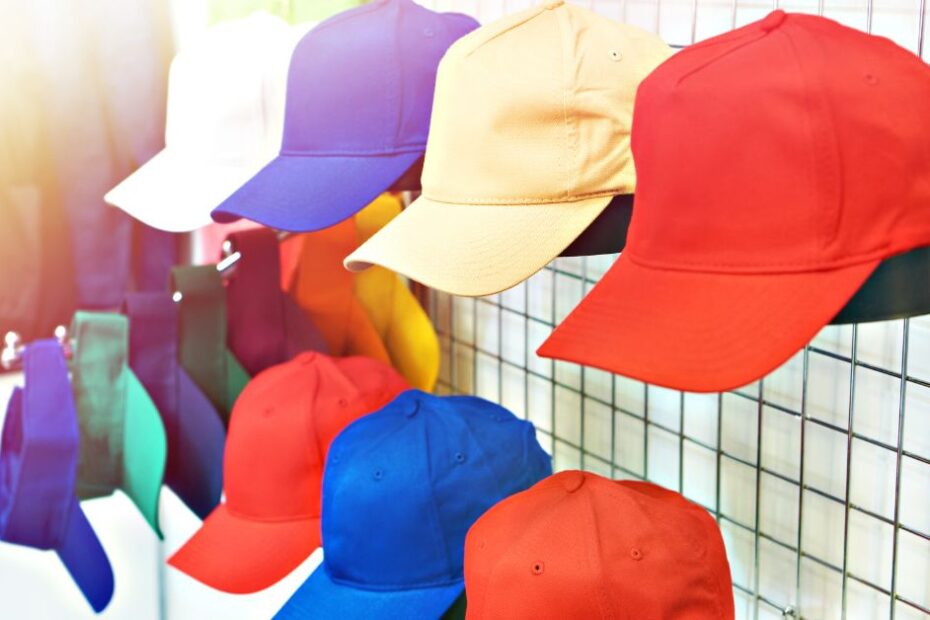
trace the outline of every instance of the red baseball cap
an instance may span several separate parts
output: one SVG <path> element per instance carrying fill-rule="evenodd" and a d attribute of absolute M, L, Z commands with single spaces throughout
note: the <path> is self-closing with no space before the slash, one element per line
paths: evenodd
<path fill-rule="evenodd" d="M 627 248 L 606 275 L 538 350 L 539 355 L 591 365 L 655 384 L 691 391 L 723 391 L 754 381 L 786 361 L 836 315 L 884 259 L 930 243 L 930 68 L 912 53 L 885 39 L 854 30 L 822 17 L 775 11 L 760 21 L 687 48 L 660 65 L 638 88 L 631 136 L 638 182 Z"/>
<path fill-rule="evenodd" d="M 722 537 L 712 516 L 679 494 L 647 482 L 614 481 L 589 472 L 565 471 L 547 478 L 495 505 L 473 524 L 466 537 L 464 567 L 468 619 L 497 618 L 540 620 L 570 618 L 641 620 L 733 620 L 734 610 L 731 576 Z"/>
<path fill-rule="evenodd" d="M 251 380 L 237 400 L 232 410 L 224 458 L 224 487 L 226 499 L 205 520 L 201 528 L 168 560 L 169 564 L 213 588 L 232 593 L 250 593 L 269 587 L 290 573 L 320 545 L 321 485 L 326 453 L 333 438 L 349 423 L 384 406 L 408 387 L 401 375 L 384 363 L 362 357 L 335 358 L 308 351 L 285 363 L 270 367 Z"/>

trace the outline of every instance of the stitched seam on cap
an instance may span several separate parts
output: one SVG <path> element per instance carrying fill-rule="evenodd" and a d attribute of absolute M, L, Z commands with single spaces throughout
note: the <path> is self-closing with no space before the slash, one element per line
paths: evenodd
<path fill-rule="evenodd" d="M 446 587 L 458 584 L 464 584 L 464 579 L 460 578 L 449 580 L 436 581 L 427 583 L 417 584 L 413 586 L 399 585 L 394 585 L 380 586 L 338 578 L 332 575 L 327 568 L 327 576 L 335 583 L 360 590 L 375 592 L 405 592 L 413 590 L 424 590 L 428 589 Z"/>
<path fill-rule="evenodd" d="M 564 142 L 565 150 L 569 156 L 564 158 L 558 158 L 561 165 L 564 184 L 564 196 L 572 196 L 572 176 L 570 172 L 574 167 L 572 164 L 577 156 L 576 143 L 573 139 L 572 117 L 569 112 L 569 95 L 568 65 L 570 53 L 569 36 L 570 27 L 565 22 L 569 16 L 563 11 L 554 11 L 559 31 L 561 47 L 561 87 L 563 120 L 565 131 Z"/>
<path fill-rule="evenodd" d="M 493 41 L 499 37 L 525 24 L 535 18 L 541 15 L 548 9 L 541 5 L 536 7 L 536 11 L 528 15 L 523 19 L 494 34 L 488 38 L 483 40 L 478 43 L 470 50 L 463 55 L 467 58 L 476 52 L 482 47 Z M 481 29 L 479 29 L 471 32 L 477 32 Z"/>
<path fill-rule="evenodd" d="M 597 573 L 601 577 L 594 586 L 597 592 L 596 598 L 598 607 L 601 613 L 601 617 L 605 620 L 616 617 L 611 613 L 606 585 L 604 579 L 604 564 L 601 560 L 599 542 L 601 538 L 595 515 L 595 507 L 590 494 L 583 489 L 576 489 L 575 493 L 582 492 L 585 505 L 585 519 L 589 525 L 589 531 L 594 533 L 594 545 L 587 545 L 587 560 L 597 569 Z M 594 481 L 588 480 L 588 484 Z"/>
<path fill-rule="evenodd" d="M 830 271 L 859 265 L 875 260 L 884 260 L 890 244 L 886 243 L 878 249 L 864 254 L 852 256 L 842 260 L 828 262 L 816 261 L 797 261 L 775 262 L 757 266 L 732 263 L 675 261 L 675 264 L 663 261 L 652 260 L 635 255 L 628 249 L 622 252 L 634 263 L 642 267 L 666 271 L 705 273 L 717 273 L 727 275 L 779 275 L 805 273 L 816 271 Z"/>
<path fill-rule="evenodd" d="M 314 515 L 310 514 L 284 517 L 257 517 L 231 509 L 228 502 L 221 505 L 225 506 L 227 513 L 231 516 L 241 520 L 259 523 L 266 523 L 271 524 L 297 522 L 315 519 L 319 519 L 320 515 Z"/>
<path fill-rule="evenodd" d="M 428 421 L 424 419 L 422 413 L 414 417 L 418 419 L 423 419 L 422 427 L 422 431 L 424 435 L 425 457 L 425 462 L 428 475 L 429 487 L 429 502 L 432 509 L 431 514 L 431 524 L 438 535 L 438 539 L 445 559 L 445 565 L 447 569 L 446 574 L 453 575 L 451 558 L 448 551 L 447 542 L 443 528 L 439 507 L 436 501 L 434 490 L 432 460 L 431 461 L 432 449 L 429 439 L 428 425 Z"/>
<path fill-rule="evenodd" d="M 405 146 L 387 151 L 357 151 L 353 150 L 331 151 L 311 151 L 281 150 L 279 155 L 280 157 L 303 158 L 320 158 L 324 159 L 333 158 L 351 158 L 356 157 L 365 158 L 370 157 L 372 158 L 425 152 L 426 143 Z"/>
<path fill-rule="evenodd" d="M 316 399 L 320 391 L 321 377 L 320 369 L 316 363 L 310 365 L 314 380 L 311 392 L 308 399 L 310 414 L 306 416 L 305 421 L 309 428 L 310 434 L 313 438 L 320 462 L 325 465 L 326 458 L 325 457 L 326 450 L 321 443 L 317 427 L 314 421 L 316 414 L 313 410 Z M 313 465 L 308 459 L 308 467 Z M 321 513 L 322 511 L 322 497 L 321 499 Z M 322 481 L 321 483 L 321 496 L 322 494 Z"/>
<path fill-rule="evenodd" d="M 676 87 L 680 85 L 694 74 L 714 64 L 724 58 L 748 45 L 762 39 L 770 33 L 761 29 L 756 33 L 750 32 L 746 40 L 740 41 L 737 39 L 733 39 L 734 43 L 733 47 L 722 51 L 717 55 L 706 60 L 697 66 L 689 70 L 680 76 L 675 83 Z"/>
<path fill-rule="evenodd" d="M 808 80 L 804 63 L 794 41 L 783 27 L 774 31 L 786 42 L 795 63 L 804 91 L 807 131 L 813 147 L 810 154 L 813 165 L 805 167 L 805 172 L 813 189 L 821 185 L 818 181 L 825 180 L 830 183 L 828 200 L 835 198 L 836 202 L 826 205 L 832 213 L 828 214 L 829 222 L 817 222 L 828 229 L 824 238 L 819 239 L 821 248 L 826 248 L 837 238 L 842 211 L 843 196 L 841 179 L 842 173 L 836 174 L 841 164 L 838 147 L 835 142 L 836 135 L 833 111 L 822 85 L 822 81 Z M 824 141 L 817 138 L 822 126 L 813 119 L 811 112 L 815 107 L 811 93 L 814 88 L 818 89 L 820 104 L 826 112 L 830 123 L 829 131 L 832 135 L 832 140 L 828 137 L 832 147 L 831 151 L 834 161 L 827 174 L 822 174 L 825 167 L 816 165 L 824 160 L 819 152 Z"/>
<path fill-rule="evenodd" d="M 582 202 L 590 199 L 602 197 L 612 197 L 619 194 L 629 193 L 629 188 L 611 188 L 611 189 L 558 198 L 520 199 L 494 199 L 498 202 L 489 202 L 488 199 L 478 198 L 446 199 L 437 199 L 423 193 L 423 197 L 432 202 L 454 205 L 499 206 L 531 206 Z"/>

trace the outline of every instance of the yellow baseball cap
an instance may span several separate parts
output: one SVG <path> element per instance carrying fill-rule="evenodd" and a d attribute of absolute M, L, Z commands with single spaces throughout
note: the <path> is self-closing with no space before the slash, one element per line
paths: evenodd
<path fill-rule="evenodd" d="M 346 259 L 346 268 L 357 272 L 375 263 L 404 274 L 431 287 L 461 295 L 475 296 L 495 293 L 515 285 L 545 266 L 593 222 L 615 195 L 632 193 L 636 185 L 629 134 L 637 85 L 671 54 L 671 49 L 654 34 L 607 19 L 587 9 L 554 0 L 477 29 L 453 44 L 440 63 L 422 179 L 423 196 Z"/>
<path fill-rule="evenodd" d="M 382 339 L 389 353 L 392 365 L 403 375 L 412 387 L 425 391 L 432 391 L 438 376 L 440 361 L 440 348 L 437 336 L 429 317 L 407 285 L 397 274 L 382 267 L 375 267 L 355 275 L 355 293 Z M 401 204 L 398 198 L 390 194 L 383 194 L 354 216 L 360 244 L 365 241 L 387 224 L 401 212 Z"/>

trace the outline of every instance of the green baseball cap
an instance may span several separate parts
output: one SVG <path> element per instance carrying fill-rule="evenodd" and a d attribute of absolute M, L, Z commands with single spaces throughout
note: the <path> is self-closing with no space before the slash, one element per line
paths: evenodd
<path fill-rule="evenodd" d="M 226 425 L 234 403 L 251 377 L 227 346 L 227 325 L 226 292 L 220 274 L 213 265 L 175 266 L 171 273 L 172 289 L 181 295 L 179 311 L 179 340 L 178 347 L 181 365 L 216 408 Z"/>
<path fill-rule="evenodd" d="M 78 311 L 74 316 L 71 328 L 73 343 L 72 384 L 79 419 L 80 439 L 77 479 L 77 493 L 81 499 L 107 496 L 119 488 L 132 500 L 156 533 L 161 538 L 158 516 L 159 497 L 166 465 L 167 445 L 165 429 L 156 407 L 138 379 L 128 367 L 128 319 L 120 314 Z"/>
<path fill-rule="evenodd" d="M 320 21 L 343 11 L 365 4 L 365 0 L 210 0 L 208 4 L 208 20 L 211 25 L 225 21 L 243 18 L 256 11 L 264 11 L 280 17 L 293 24 L 311 21 Z"/>

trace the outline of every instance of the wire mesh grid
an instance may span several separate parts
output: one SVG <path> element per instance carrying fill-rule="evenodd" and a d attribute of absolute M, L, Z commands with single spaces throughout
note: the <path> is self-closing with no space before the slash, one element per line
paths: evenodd
<path fill-rule="evenodd" d="M 676 490 L 708 509 L 716 517 L 728 548 L 739 618 L 881 618 L 930 620 L 930 318 L 848 326 L 829 326 L 783 367 L 754 384 L 723 394 L 693 394 L 664 389 L 593 369 L 536 357 L 535 349 L 606 271 L 617 256 L 558 259 L 526 282 L 499 295 L 470 300 L 428 290 L 427 299 L 444 351 L 439 392 L 476 394 L 494 400 L 535 423 L 542 444 L 552 453 L 556 470 L 579 467 L 617 478 L 647 479 Z M 578 3 L 658 33 L 678 47 L 764 16 L 774 6 L 770 3 L 604 0 Z M 888 36 L 926 59 L 927 1 L 829 4 L 819 1 L 782 4 L 782 8 L 821 14 L 861 29 Z M 434 9 L 466 11 L 485 23 L 531 2 L 436 0 Z"/>

